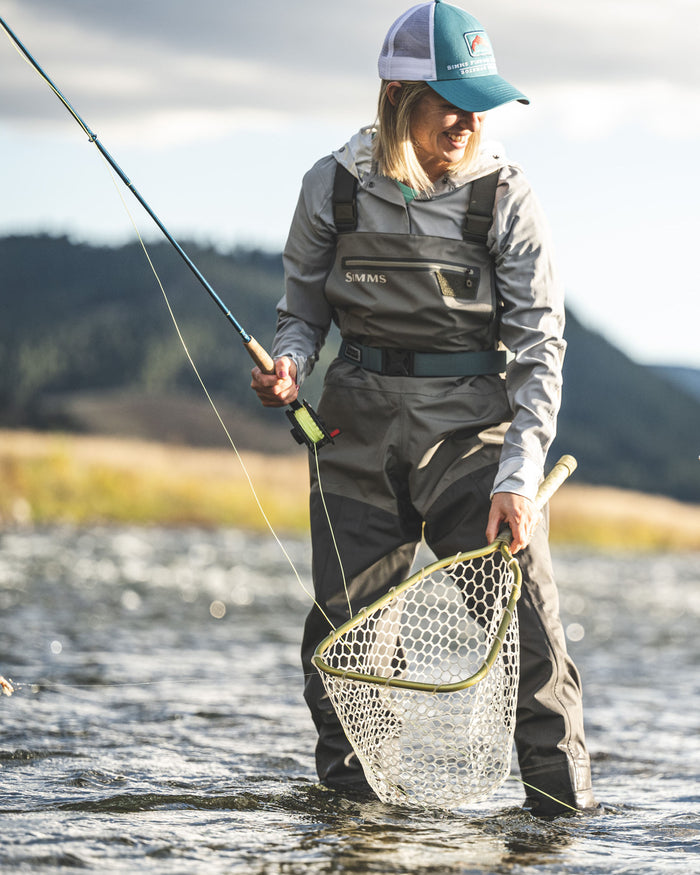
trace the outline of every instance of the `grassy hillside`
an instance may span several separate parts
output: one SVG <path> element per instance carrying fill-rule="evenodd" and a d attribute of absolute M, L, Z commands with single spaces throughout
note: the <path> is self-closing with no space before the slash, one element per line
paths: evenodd
<path fill-rule="evenodd" d="M 0 430 L 0 525 L 125 523 L 238 527 L 263 532 L 268 526 L 254 496 L 246 471 L 266 516 L 277 532 L 306 533 L 308 526 L 307 503 L 308 478 L 306 453 L 271 458 L 255 453 L 243 453 L 240 461 L 232 450 L 196 449 L 134 440 Z M 552 542 L 618 550 L 700 550 L 700 505 L 687 505 L 670 499 L 580 484 L 576 475 L 552 499 Z"/>
<path fill-rule="evenodd" d="M 249 452 L 238 458 L 233 450 L 202 449 L 137 440 L 97 436 L 81 436 L 59 433 L 45 434 L 15 430 L 0 432 L 0 524 L 95 523 L 123 523 L 212 526 L 228 526 L 253 530 L 265 530 L 266 522 L 255 496 L 275 529 L 301 531 L 307 528 L 307 459 L 302 453 L 280 458 L 271 466 L 268 456 Z M 254 496 L 246 472 L 254 484 Z"/>
<path fill-rule="evenodd" d="M 0 237 L 3 318 L 0 322 L 0 426 L 102 433 L 205 446 L 225 446 L 225 438 L 205 399 L 179 342 L 160 290 L 137 243 L 116 249 L 75 244 L 63 237 Z M 689 502 L 700 502 L 700 401 L 677 382 L 654 369 L 639 366 L 569 313 L 564 399 L 553 456 L 568 451 L 579 459 L 578 481 L 670 496 Z M 241 447 L 269 452 L 294 451 L 282 412 L 263 410 L 249 388 L 250 360 L 238 335 L 167 242 L 148 247 L 193 358 Z M 268 348 L 274 331 L 275 307 L 283 288 L 281 255 L 239 249 L 227 253 L 185 243 L 186 250 L 244 327 Z M 336 341 L 329 343 L 320 365 L 303 392 L 313 404 L 317 398 L 321 371 L 335 351 Z"/>

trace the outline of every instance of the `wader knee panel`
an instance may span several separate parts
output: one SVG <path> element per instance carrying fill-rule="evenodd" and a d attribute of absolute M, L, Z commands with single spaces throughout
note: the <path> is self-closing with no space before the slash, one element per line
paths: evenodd
<path fill-rule="evenodd" d="M 363 606 L 371 603 L 406 578 L 414 559 L 421 531 L 421 522 L 410 515 L 403 519 L 371 505 L 347 497 L 324 493 L 326 507 L 333 522 L 333 538 L 330 531 L 319 493 L 315 490 L 311 496 L 311 529 L 313 548 L 313 573 L 315 597 L 326 616 L 315 605 L 306 619 L 302 644 L 302 663 L 304 670 L 304 695 L 318 733 L 316 765 L 319 778 L 326 783 L 352 787 L 367 787 L 360 765 L 344 732 L 311 659 L 317 645 L 330 631 L 328 619 L 337 627 Z M 343 582 L 343 574 L 347 581 L 347 596 Z M 343 564 L 341 569 L 338 553 Z"/>
<path fill-rule="evenodd" d="M 539 788 L 574 807 L 588 807 L 592 804 L 590 764 L 585 742 L 580 676 L 567 651 L 565 638 L 559 615 L 559 602 L 548 542 L 548 514 L 547 509 L 528 547 L 516 555 L 523 574 L 522 592 L 518 604 L 520 639 L 520 678 L 515 737 L 522 779 L 534 788 Z M 482 543 L 489 510 L 488 494 L 497 466 L 493 465 L 482 469 L 463 481 L 455 484 L 438 499 L 426 518 L 425 539 L 440 558 Z M 526 788 L 528 800 L 534 809 L 549 808 L 556 814 L 556 804 L 537 794 L 536 789 Z"/>

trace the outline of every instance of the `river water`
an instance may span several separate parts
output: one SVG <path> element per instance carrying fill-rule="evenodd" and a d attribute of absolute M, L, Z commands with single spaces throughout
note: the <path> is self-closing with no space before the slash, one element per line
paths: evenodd
<path fill-rule="evenodd" d="M 584 678 L 589 738 L 597 797 L 605 805 L 602 814 L 540 822 L 521 812 L 522 789 L 513 778 L 488 802 L 458 814 L 415 811 L 341 797 L 316 785 L 312 753 L 314 734 L 303 702 L 297 652 L 308 599 L 273 539 L 236 532 L 126 528 L 10 530 L 0 534 L 0 673 L 15 682 L 15 695 L 0 698 L 0 867 L 9 872 L 91 871 L 123 873 L 412 873 L 700 873 L 700 555 L 613 556 L 558 550 L 555 555 L 569 645 Z M 304 540 L 284 542 L 305 583 L 309 578 L 309 558 Z"/>

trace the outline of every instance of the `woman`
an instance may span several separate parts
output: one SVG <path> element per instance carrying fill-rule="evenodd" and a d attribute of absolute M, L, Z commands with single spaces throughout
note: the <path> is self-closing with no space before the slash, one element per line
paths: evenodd
<path fill-rule="evenodd" d="M 490 42 L 476 18 L 437 0 L 413 7 L 391 26 L 379 59 L 381 86 L 377 127 L 362 130 L 341 149 L 318 162 L 305 177 L 284 255 L 286 294 L 278 306 L 279 322 L 273 349 L 275 376 L 253 370 L 252 385 L 265 407 L 289 404 L 315 363 L 333 319 L 344 341 L 326 376 L 318 413 L 342 435 L 319 453 L 321 484 L 354 609 L 369 603 L 406 577 L 422 535 L 439 559 L 493 540 L 501 524 L 509 524 L 525 579 L 519 610 L 521 634 L 521 677 L 515 738 L 530 811 L 544 816 L 576 809 L 594 808 L 583 725 L 579 676 L 566 651 L 548 547 L 546 519 L 540 521 L 533 501 L 554 432 L 560 397 L 564 310 L 543 218 L 521 170 L 479 144 L 486 111 L 504 103 L 528 99 L 497 74 Z M 365 788 L 364 775 L 309 659 L 329 626 L 316 606 L 306 621 L 302 653 L 306 675 L 305 696 L 318 731 L 317 764 L 320 780 L 332 787 Z M 318 602 L 336 626 L 348 618 L 343 578 L 313 469 L 311 513 L 314 585 Z"/>

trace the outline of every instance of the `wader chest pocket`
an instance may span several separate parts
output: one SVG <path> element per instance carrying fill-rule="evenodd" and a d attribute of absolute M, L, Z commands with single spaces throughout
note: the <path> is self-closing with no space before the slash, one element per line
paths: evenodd
<path fill-rule="evenodd" d="M 440 294 L 445 297 L 468 301 L 474 301 L 477 297 L 480 282 L 481 272 L 479 267 L 434 259 L 374 258 L 355 256 L 344 256 L 341 261 L 345 282 L 351 284 L 389 285 L 404 288 L 409 284 L 413 287 L 424 285 L 427 277 L 432 277 Z"/>

